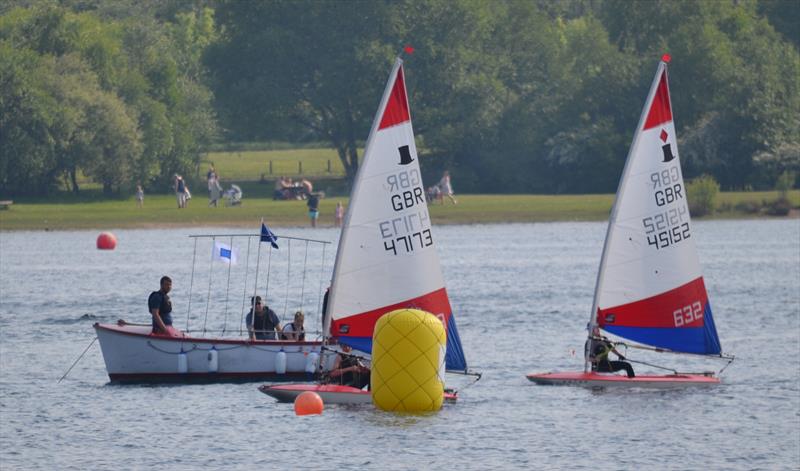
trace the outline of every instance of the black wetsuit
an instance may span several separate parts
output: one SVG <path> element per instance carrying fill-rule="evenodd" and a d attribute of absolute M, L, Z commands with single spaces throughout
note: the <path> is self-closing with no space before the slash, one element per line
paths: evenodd
<path fill-rule="evenodd" d="M 630 363 L 623 361 L 613 361 L 609 360 L 608 355 L 613 349 L 613 345 L 609 340 L 594 338 L 588 340 L 590 351 L 590 358 L 592 361 L 593 370 L 599 372 L 613 372 L 625 370 L 629 378 L 635 377 L 635 373 Z"/>

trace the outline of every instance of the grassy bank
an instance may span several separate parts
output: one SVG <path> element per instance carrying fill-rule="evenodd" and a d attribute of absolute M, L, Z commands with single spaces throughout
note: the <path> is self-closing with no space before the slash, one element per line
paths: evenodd
<path fill-rule="evenodd" d="M 268 198 L 246 197 L 241 207 L 225 207 L 209 208 L 203 194 L 197 194 L 186 209 L 177 209 L 174 197 L 163 195 L 147 196 L 143 208 L 137 208 L 134 199 L 97 201 L 15 203 L 11 209 L 0 211 L 0 230 L 35 230 L 100 229 L 193 226 L 232 226 L 255 227 L 262 217 L 272 226 L 303 226 L 308 224 L 305 201 L 274 201 Z M 431 216 L 435 224 L 567 221 L 583 220 L 598 221 L 607 219 L 614 195 L 458 195 L 458 205 L 431 205 Z M 778 195 L 774 192 L 720 193 L 717 206 L 727 209 L 712 216 L 719 218 L 765 217 L 761 215 L 735 210 L 741 203 L 774 200 Z M 347 198 L 329 198 L 321 201 L 319 225 L 333 226 L 333 212 L 337 201 L 347 204 Z M 794 208 L 800 206 L 800 191 L 794 190 L 789 194 Z"/>

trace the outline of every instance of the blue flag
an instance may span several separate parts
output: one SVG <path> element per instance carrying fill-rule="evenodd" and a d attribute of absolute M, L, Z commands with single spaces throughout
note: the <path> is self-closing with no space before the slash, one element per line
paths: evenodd
<path fill-rule="evenodd" d="M 262 222 L 261 229 L 260 242 L 270 242 L 271 246 L 276 249 L 279 248 L 276 242 L 278 237 Z"/>

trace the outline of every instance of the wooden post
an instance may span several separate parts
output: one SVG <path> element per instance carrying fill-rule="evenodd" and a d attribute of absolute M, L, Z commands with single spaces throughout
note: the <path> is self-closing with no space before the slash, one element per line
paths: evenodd
<path fill-rule="evenodd" d="M 298 174 L 301 175 L 303 174 L 302 163 L 302 161 L 298 161 Z"/>
<path fill-rule="evenodd" d="M 331 161 L 329 158 L 327 161 L 327 173 L 331 174 Z"/>
<path fill-rule="evenodd" d="M 273 175 L 273 162 L 271 159 L 269 162 L 269 174 L 272 175 Z"/>

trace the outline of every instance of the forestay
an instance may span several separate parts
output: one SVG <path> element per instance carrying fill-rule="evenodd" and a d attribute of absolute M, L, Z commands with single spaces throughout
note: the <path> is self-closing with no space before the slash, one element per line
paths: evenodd
<path fill-rule="evenodd" d="M 649 345 L 676 351 L 703 354 L 719 354 L 721 350 L 696 250 L 678 152 L 669 93 L 667 67 L 669 57 L 665 56 L 660 63 L 648 96 L 625 166 L 611 217 L 596 287 L 591 326 L 598 325 L 612 334 Z"/>
<path fill-rule="evenodd" d="M 398 58 L 391 73 L 368 139 L 363 160 L 355 180 L 338 248 L 328 309 L 329 315 L 325 328 L 327 334 L 364 352 L 370 352 L 374 325 L 380 316 L 397 308 L 412 307 L 433 313 L 441 319 L 447 330 L 447 369 L 466 371 L 466 364 L 442 276 L 420 171 L 404 81 L 402 60 Z"/>

